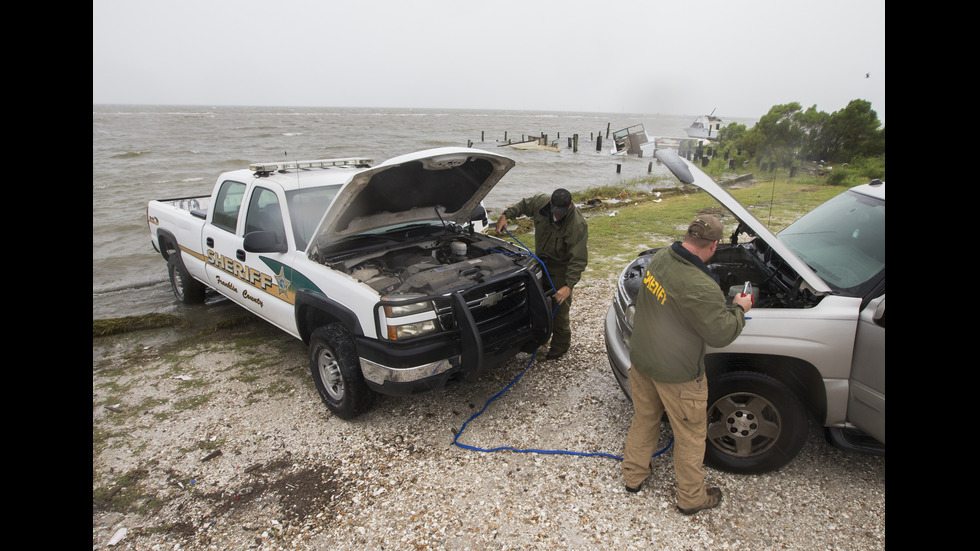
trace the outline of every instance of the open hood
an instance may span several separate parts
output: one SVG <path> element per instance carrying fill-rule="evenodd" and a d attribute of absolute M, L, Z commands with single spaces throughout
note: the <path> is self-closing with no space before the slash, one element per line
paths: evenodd
<path fill-rule="evenodd" d="M 436 221 L 463 224 L 469 221 L 471 214 L 493 187 L 516 164 L 513 160 L 497 154 L 469 148 L 451 147 L 426 150 L 392 158 L 376 166 L 357 173 L 340 191 L 328 209 L 315 234 L 315 241 L 321 245 L 350 236 L 397 224 Z"/>
<path fill-rule="evenodd" d="M 752 231 L 758 238 L 762 239 L 802 277 L 814 292 L 819 294 L 831 292 L 831 288 L 804 262 L 779 240 L 775 235 L 728 192 L 692 163 L 680 157 L 675 150 L 668 149 L 657 149 L 655 154 L 682 183 L 695 185 L 707 192 L 731 212 L 735 217 Z"/>

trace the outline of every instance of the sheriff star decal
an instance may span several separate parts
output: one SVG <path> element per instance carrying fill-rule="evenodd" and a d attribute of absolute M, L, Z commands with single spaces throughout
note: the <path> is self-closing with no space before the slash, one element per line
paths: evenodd
<path fill-rule="evenodd" d="M 278 288 L 279 295 L 284 296 L 288 296 L 287 290 L 290 282 L 285 276 L 283 267 L 280 267 L 279 275 L 278 273 L 275 278 Z"/>

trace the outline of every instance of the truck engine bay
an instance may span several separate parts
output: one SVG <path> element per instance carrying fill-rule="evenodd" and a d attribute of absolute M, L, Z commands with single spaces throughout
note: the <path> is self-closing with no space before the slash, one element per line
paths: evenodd
<path fill-rule="evenodd" d="M 751 282 L 754 297 L 754 307 L 775 308 L 802 308 L 814 306 L 820 299 L 802 286 L 802 278 L 783 263 L 782 259 L 770 251 L 763 241 L 754 239 L 748 242 L 736 245 L 719 244 L 716 252 L 707 265 L 709 271 L 716 276 L 729 306 L 736 293 L 742 292 L 745 282 Z M 635 302 L 649 261 L 658 249 L 652 249 L 644 252 L 627 267 L 621 278 L 620 284 L 622 290 L 631 302 Z"/>
<path fill-rule="evenodd" d="M 408 241 L 333 255 L 317 260 L 330 268 L 344 273 L 371 287 L 383 296 L 394 294 L 440 294 L 481 283 L 523 267 L 529 267 L 536 262 L 532 257 L 503 249 L 500 242 L 475 233 L 470 235 L 447 232 L 442 234 Z"/>

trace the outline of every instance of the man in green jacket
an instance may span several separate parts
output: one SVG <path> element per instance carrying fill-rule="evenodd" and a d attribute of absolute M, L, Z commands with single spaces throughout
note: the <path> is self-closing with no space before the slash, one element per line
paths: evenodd
<path fill-rule="evenodd" d="M 554 316 L 551 343 L 546 359 L 550 360 L 557 359 L 567 352 L 571 344 L 570 315 L 573 288 L 579 281 L 588 261 L 587 245 L 588 235 L 588 225 L 581 213 L 574 205 L 570 194 L 567 190 L 558 188 L 549 196 L 542 194 L 526 198 L 504 210 L 496 224 L 498 234 L 505 228 L 508 219 L 524 215 L 533 218 L 535 230 L 535 255 L 543 261 L 551 280 L 544 284 L 552 284 L 555 290 L 553 299 L 557 306 Z"/>
<path fill-rule="evenodd" d="M 666 411 L 674 437 L 673 465 L 676 480 L 677 506 L 683 514 L 691 514 L 718 506 L 721 500 L 720 488 L 706 488 L 703 462 L 707 429 L 707 405 L 708 389 L 704 362 L 706 347 L 725 347 L 740 335 L 745 323 L 745 314 L 752 306 L 752 296 L 740 295 L 733 298 L 733 307 L 727 308 L 725 294 L 706 264 L 714 254 L 723 231 L 721 222 L 711 215 L 700 215 L 690 224 L 685 239 L 655 253 L 647 268 L 637 301 L 630 350 L 631 367 L 629 377 L 634 414 L 624 447 L 624 457 L 621 467 L 628 492 L 637 492 L 645 479 L 651 475 L 650 461 L 659 441 L 661 418 Z"/>

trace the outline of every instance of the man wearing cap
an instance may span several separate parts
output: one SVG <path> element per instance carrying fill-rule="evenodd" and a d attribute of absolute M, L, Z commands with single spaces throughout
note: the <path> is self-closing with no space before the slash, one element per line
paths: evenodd
<path fill-rule="evenodd" d="M 740 335 L 745 323 L 745 314 L 752 306 L 751 296 L 737 295 L 729 309 L 717 278 L 705 265 L 713 255 L 722 236 L 722 223 L 712 215 L 700 215 L 690 224 L 683 242 L 675 242 L 654 254 L 644 275 L 636 305 L 630 351 L 631 366 L 629 378 L 634 414 L 624 447 L 624 456 L 621 466 L 627 491 L 636 492 L 651 473 L 650 460 L 659 443 L 661 418 L 666 411 L 674 437 L 673 464 L 676 481 L 677 506 L 684 515 L 718 506 L 722 498 L 720 488 L 706 488 L 703 461 L 707 428 L 707 405 L 708 389 L 704 361 L 706 346 L 725 347 Z"/>
<path fill-rule="evenodd" d="M 535 255 L 543 261 L 555 290 L 553 297 L 557 307 L 553 320 L 553 331 L 550 347 L 545 359 L 552 360 L 561 357 L 571 346 L 570 309 L 572 298 L 572 290 L 579 281 L 588 261 L 587 247 L 588 233 L 587 223 L 579 210 L 575 208 L 569 191 L 559 188 L 554 191 L 550 197 L 544 194 L 526 198 L 504 210 L 496 224 L 498 234 L 505 228 L 508 219 L 523 215 L 533 217 L 535 232 Z"/>

